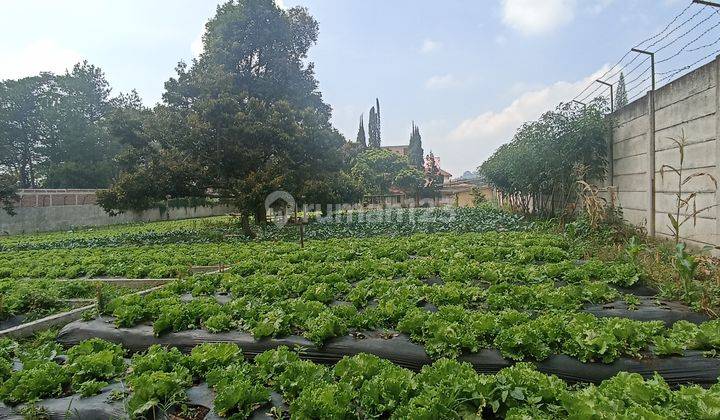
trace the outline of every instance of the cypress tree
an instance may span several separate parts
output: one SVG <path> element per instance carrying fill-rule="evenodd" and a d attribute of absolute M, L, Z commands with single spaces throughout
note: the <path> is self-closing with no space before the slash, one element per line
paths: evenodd
<path fill-rule="evenodd" d="M 615 109 L 619 109 L 623 107 L 628 104 L 628 99 L 625 80 L 624 74 L 621 72 L 620 78 L 619 78 L 616 96 L 616 100 Z"/>
<path fill-rule="evenodd" d="M 376 120 L 377 140 L 377 144 L 379 148 L 381 144 L 381 121 L 379 100 L 380 99 L 376 98 Z"/>
<path fill-rule="evenodd" d="M 368 129 L 369 133 L 369 137 L 368 146 L 371 148 L 380 148 L 380 142 L 379 123 L 376 111 L 374 106 L 370 110 Z"/>
<path fill-rule="evenodd" d="M 367 147 L 366 136 L 364 126 L 363 115 L 361 115 L 357 137 L 357 142 L 362 148 L 366 148 Z"/>
<path fill-rule="evenodd" d="M 412 127 L 411 135 L 409 143 L 408 159 L 411 166 L 422 169 L 424 165 L 423 159 L 424 153 L 422 146 L 422 141 L 419 129 L 413 122 Z"/>

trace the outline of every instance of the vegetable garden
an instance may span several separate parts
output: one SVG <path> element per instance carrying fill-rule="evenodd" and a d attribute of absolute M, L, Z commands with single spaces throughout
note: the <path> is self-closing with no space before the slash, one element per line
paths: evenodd
<path fill-rule="evenodd" d="M 489 207 L 464 210 L 447 220 L 440 210 L 418 210 L 428 217 L 417 223 L 403 210 L 395 222 L 370 222 L 351 214 L 343 223 L 316 220 L 307 225 L 308 239 L 302 247 L 295 240 L 296 227 L 267 229 L 256 241 L 231 233 L 237 224 L 225 218 L 143 225 L 2 239 L 0 265 L 1 315 L 37 317 L 65 309 L 65 299 L 97 297 L 97 307 L 58 331 L 47 331 L 31 341 L 4 339 L 0 342 L 0 416 L 111 418 L 156 418 L 165 414 L 179 418 L 456 418 L 720 418 L 720 320 L 658 296 L 650 273 L 630 251 L 622 258 L 604 259 L 589 240 L 557 232 Z M 160 288 L 140 294 L 109 286 L 96 286 L 84 277 L 177 277 Z M 205 274 L 193 274 L 193 266 L 217 266 L 225 269 Z"/>

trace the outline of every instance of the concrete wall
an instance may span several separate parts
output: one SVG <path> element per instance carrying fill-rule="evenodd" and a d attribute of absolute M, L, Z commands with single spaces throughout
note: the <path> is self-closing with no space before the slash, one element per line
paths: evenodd
<path fill-rule="evenodd" d="M 667 213 L 674 210 L 679 177 L 673 173 L 660 173 L 664 164 L 679 166 L 678 147 L 669 139 L 685 136 L 687 143 L 683 168 L 687 175 L 697 172 L 707 172 L 720 179 L 720 144 L 717 139 L 720 128 L 720 96 L 717 84 L 720 58 L 650 93 L 615 112 L 612 145 L 612 183 L 617 189 L 619 202 L 628 221 L 647 228 L 648 232 L 657 236 L 669 238 L 671 234 Z M 696 225 L 691 220 L 682 227 L 681 232 L 682 239 L 695 246 L 720 245 L 720 220 L 717 207 L 699 214 Z M 683 192 L 698 192 L 697 203 L 698 208 L 720 203 L 720 194 L 716 193 L 713 183 L 706 178 L 699 178 L 683 186 Z"/>
<path fill-rule="evenodd" d="M 102 208 L 96 205 L 66 205 L 64 206 L 24 208 L 16 208 L 16 216 L 10 216 L 0 211 L 0 234 L 13 234 L 65 230 L 75 227 L 92 226 L 104 226 L 114 224 L 145 221 L 174 220 L 221 215 L 231 212 L 231 208 L 224 206 L 185 208 L 170 208 L 162 214 L 158 208 L 141 212 L 127 212 L 111 218 Z"/>
<path fill-rule="evenodd" d="M 19 200 L 13 204 L 15 208 L 34 207 L 46 207 L 70 205 L 85 205 L 96 204 L 97 200 L 97 189 L 20 189 L 18 192 Z"/>

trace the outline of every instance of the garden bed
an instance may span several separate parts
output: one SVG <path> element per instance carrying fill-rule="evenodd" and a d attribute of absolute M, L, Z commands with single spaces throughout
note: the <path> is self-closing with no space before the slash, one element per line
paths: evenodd
<path fill-rule="evenodd" d="M 111 319 L 97 319 L 89 322 L 75 322 L 62 329 L 56 341 L 65 347 L 73 346 L 94 337 L 118 344 L 132 353 L 145 351 L 154 345 L 176 348 L 188 354 L 197 346 L 204 343 L 229 343 L 237 345 L 247 357 L 253 357 L 263 352 L 283 346 L 304 348 L 301 358 L 324 364 L 333 364 L 345 357 L 362 353 L 371 354 L 390 361 L 397 365 L 417 372 L 435 360 L 426 353 L 424 346 L 413 342 L 408 335 L 394 331 L 363 331 L 329 340 L 320 346 L 303 337 L 291 336 L 277 338 L 255 339 L 252 334 L 237 331 L 213 334 L 203 330 L 184 331 L 155 336 L 152 326 L 142 325 L 132 328 L 116 328 Z M 652 377 L 655 371 L 673 386 L 690 383 L 709 385 L 716 383 L 720 375 L 720 357 L 705 357 L 701 351 L 687 351 L 680 357 L 656 357 L 649 351 L 636 358 L 618 358 L 611 363 L 593 362 L 584 363 L 575 358 L 564 355 L 552 355 L 541 361 L 533 362 L 541 372 L 555 375 L 571 383 L 598 383 L 621 372 L 638 373 L 647 378 Z M 461 361 L 470 363 L 478 373 L 495 373 L 518 362 L 503 356 L 500 351 L 493 349 L 482 349 L 475 353 L 464 352 L 456 358 Z"/>
<path fill-rule="evenodd" d="M 7 365 L 14 355 L 27 362 L 27 369 L 18 366 L 1 374 L 7 379 L 0 388 L 0 397 L 8 406 L 0 405 L 0 414 L 5 418 L 43 416 L 55 419 L 166 418 L 181 420 L 215 419 L 223 417 L 260 419 L 279 418 L 430 418 L 454 417 L 472 413 L 483 418 L 544 418 L 630 416 L 634 413 L 683 419 L 712 418 L 720 411 L 720 384 L 707 389 L 696 386 L 680 386 L 673 390 L 659 375 L 644 379 L 638 374 L 622 372 L 597 385 L 571 386 L 554 375 L 546 375 L 530 364 L 522 363 L 503 368 L 493 375 L 480 374 L 468 363 L 444 359 L 432 362 L 415 373 L 379 357 L 362 353 L 340 359 L 337 363 L 317 364 L 306 359 L 306 352 L 281 347 L 249 357 L 235 344 L 219 343 L 197 345 L 185 356 L 177 350 L 155 346 L 127 360 L 119 346 L 95 338 L 71 347 L 64 356 L 48 361 L 42 356 L 55 349 L 40 344 L 40 350 L 17 348 L 3 344 L 0 360 Z"/>

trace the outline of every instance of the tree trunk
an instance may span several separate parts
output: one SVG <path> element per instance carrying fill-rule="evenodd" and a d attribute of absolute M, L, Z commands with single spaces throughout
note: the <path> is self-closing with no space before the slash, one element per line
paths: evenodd
<path fill-rule="evenodd" d="M 266 224 L 267 222 L 267 211 L 264 206 L 260 206 L 256 207 L 254 214 L 255 219 L 256 223 L 257 224 L 261 226 Z"/>
<path fill-rule="evenodd" d="M 249 214 L 245 212 L 241 212 L 241 226 L 244 234 L 248 237 L 252 239 L 256 239 L 256 235 L 252 230 L 250 224 L 249 218 Z"/>

